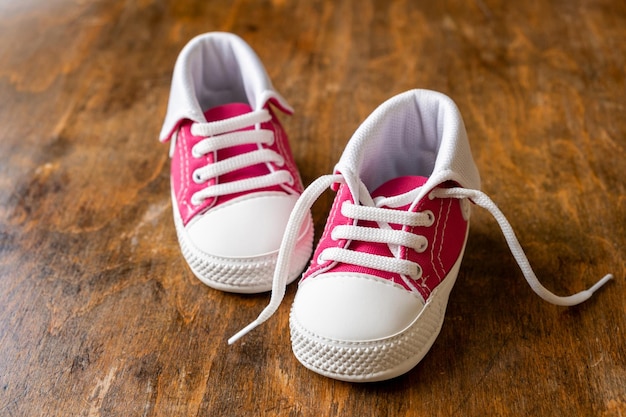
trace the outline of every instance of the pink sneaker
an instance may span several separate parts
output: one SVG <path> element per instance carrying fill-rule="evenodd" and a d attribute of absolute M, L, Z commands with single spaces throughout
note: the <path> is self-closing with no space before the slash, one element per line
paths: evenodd
<path fill-rule="evenodd" d="M 607 275 L 590 289 L 569 297 L 557 297 L 541 285 L 534 274 L 508 222 L 496 206 L 480 189 L 479 175 L 472 158 L 463 122 L 456 106 L 448 97 L 432 91 L 413 90 L 392 98 L 376 109 L 354 134 L 335 169 L 335 174 L 322 177 L 309 186 L 294 209 L 281 249 L 270 304 L 255 321 L 228 341 L 232 343 L 271 316 L 281 302 L 284 292 L 286 263 L 297 237 L 298 225 L 305 220 L 309 207 L 329 185 L 338 191 L 325 229 L 312 260 L 299 285 L 290 316 L 292 346 L 295 356 L 306 367 L 320 374 L 340 380 L 360 382 L 386 380 L 411 370 L 430 349 L 442 326 L 449 295 L 457 277 L 468 234 L 470 202 L 489 210 L 499 223 L 512 252 L 533 290 L 544 299 L 557 305 L 573 305 L 582 302 L 612 277 Z"/>
<path fill-rule="evenodd" d="M 194 38 L 182 50 L 175 65 L 167 113 L 160 137 L 161 141 L 171 140 L 171 184 L 174 219 L 179 242 L 184 256 L 194 274 L 204 283 L 219 290 L 243 293 L 270 291 L 280 243 L 290 214 L 303 189 L 287 138 L 269 103 L 290 114 L 292 110 L 283 98 L 275 91 L 257 55 L 241 38 L 229 33 L 209 33 Z M 288 267 L 288 281 L 294 280 L 304 268 L 312 250 L 313 226 L 309 215 L 299 229 L 293 256 Z"/>

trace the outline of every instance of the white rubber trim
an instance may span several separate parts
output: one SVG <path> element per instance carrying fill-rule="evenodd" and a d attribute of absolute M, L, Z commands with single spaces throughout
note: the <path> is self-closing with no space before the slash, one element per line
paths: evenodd
<path fill-rule="evenodd" d="M 292 311 L 290 315 L 290 325 L 292 349 L 297 359 L 310 370 L 330 378 L 351 382 L 372 382 L 390 379 L 406 373 L 418 364 L 430 349 L 440 332 L 444 319 L 449 296 L 458 275 L 467 239 L 467 236 L 458 259 L 447 276 L 432 293 L 422 311 L 406 329 L 392 336 L 382 339 L 358 342 L 337 340 L 319 337 L 301 326 Z"/>
<path fill-rule="evenodd" d="M 263 256 L 242 258 L 232 258 L 213 256 L 202 251 L 194 245 L 183 225 L 175 200 L 173 199 L 173 214 L 176 231 L 182 254 L 195 276 L 207 286 L 223 291 L 237 293 L 258 293 L 271 291 L 274 271 L 278 255 L 278 251 Z M 291 261 L 288 283 L 292 282 L 299 277 L 311 255 L 314 235 L 312 220 L 309 216 L 306 229 L 299 239 Z"/>

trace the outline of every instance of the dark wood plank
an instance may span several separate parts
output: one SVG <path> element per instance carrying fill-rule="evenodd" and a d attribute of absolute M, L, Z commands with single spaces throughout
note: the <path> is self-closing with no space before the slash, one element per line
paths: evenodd
<path fill-rule="evenodd" d="M 423 2 L 398 1 L 288 2 L 283 0 L 220 2 L 157 0 L 125 1 L 0 1 L 0 416 L 45 416 L 452 415 L 569 415 L 626 416 L 626 315 L 624 250 L 626 243 L 624 160 L 626 156 L 626 6 L 623 1 L 504 2 L 495 0 Z M 181 48 L 194 35 L 213 30 L 232 31 L 244 37 L 262 58 L 275 85 L 297 110 L 295 116 L 283 120 L 305 183 L 331 171 L 353 131 L 378 104 L 395 94 L 417 86 L 450 94 L 462 111 L 484 188 L 508 215 L 536 271 L 548 288 L 562 295 L 582 290 L 609 271 L 617 278 L 591 300 L 575 308 L 554 307 L 537 298 L 525 284 L 493 219 L 475 209 L 466 258 L 450 301 L 443 330 L 428 356 L 412 372 L 388 382 L 364 385 L 342 383 L 308 372 L 291 355 L 287 314 L 296 289 L 293 284 L 277 316 L 239 343 L 229 348 L 226 339 L 258 314 L 268 301 L 267 295 L 237 296 L 211 290 L 192 277 L 179 252 L 171 216 L 167 147 L 156 140 L 165 111 L 173 62 Z M 332 196 L 328 194 L 313 208 L 317 229 L 321 231 Z"/>

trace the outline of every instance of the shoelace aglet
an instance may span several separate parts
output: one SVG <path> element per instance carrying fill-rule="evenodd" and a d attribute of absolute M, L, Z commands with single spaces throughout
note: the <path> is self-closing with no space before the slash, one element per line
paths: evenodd
<path fill-rule="evenodd" d="M 580 292 L 579 293 L 569 297 L 562 297 L 562 300 L 570 299 L 572 301 L 565 303 L 559 304 L 557 305 L 570 306 L 577 305 L 584 302 L 591 298 L 596 291 L 603 286 L 609 281 L 614 278 L 612 274 L 607 274 L 601 279 L 588 289 Z"/>
<path fill-rule="evenodd" d="M 536 294 L 546 301 L 556 305 L 565 306 L 573 306 L 581 303 L 589 299 L 593 294 L 597 290 L 613 278 L 613 274 L 607 274 L 590 288 L 570 296 L 557 296 L 545 288 L 539 281 L 534 273 L 526 256 L 510 224 L 504 215 L 491 199 L 483 192 L 475 190 L 470 190 L 459 188 L 454 188 L 450 189 L 436 189 L 430 194 L 439 197 L 468 198 L 479 206 L 488 210 L 496 220 L 500 226 L 508 245 L 524 276 L 530 286 Z"/>
<path fill-rule="evenodd" d="M 546 301 L 558 306 L 571 307 L 582 303 L 591 298 L 598 289 L 614 278 L 612 274 L 607 274 L 588 289 L 579 292 L 569 296 L 557 296 L 552 293 L 539 284 L 536 286 L 531 285 L 536 294 Z"/>
<path fill-rule="evenodd" d="M 607 274 L 595 284 L 587 290 L 592 294 L 609 281 L 615 278 L 612 274 Z"/>
<path fill-rule="evenodd" d="M 258 325 L 262 323 L 257 319 L 252 322 L 228 339 L 228 344 L 231 345 L 235 343 L 244 336 L 258 326 Z"/>

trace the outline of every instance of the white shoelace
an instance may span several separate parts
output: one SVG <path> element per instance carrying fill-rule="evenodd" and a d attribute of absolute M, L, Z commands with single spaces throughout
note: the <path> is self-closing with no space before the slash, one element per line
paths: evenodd
<path fill-rule="evenodd" d="M 421 268 L 415 263 L 398 258 L 396 248 L 400 246 L 412 246 L 417 250 L 423 250 L 421 236 L 416 236 L 406 240 L 405 232 L 391 229 L 389 223 L 408 225 L 428 225 L 432 220 L 432 213 L 410 213 L 386 209 L 376 206 L 401 206 L 408 195 L 383 199 L 375 204 L 365 186 L 360 180 L 350 182 L 340 174 L 321 176 L 307 188 L 298 200 L 290 216 L 280 248 L 273 280 L 272 292 L 269 304 L 256 319 L 228 340 L 231 345 L 271 317 L 279 307 L 285 295 L 289 266 L 289 260 L 296 245 L 299 231 L 313 204 L 332 183 L 359 184 L 351 189 L 355 201 L 360 201 L 361 206 L 350 204 L 342 205 L 342 214 L 353 219 L 376 221 L 381 229 L 365 231 L 360 226 L 337 226 L 331 233 L 342 239 L 387 243 L 394 254 L 394 258 L 337 248 L 328 248 L 321 253 L 321 260 L 331 260 L 384 270 L 415 278 L 421 274 Z M 461 188 L 437 188 L 429 193 L 429 198 L 447 198 L 468 199 L 477 205 L 489 211 L 499 224 L 510 250 L 517 262 L 528 284 L 539 297 L 553 304 L 563 306 L 571 306 L 579 304 L 590 298 L 594 292 L 614 277 L 609 273 L 588 289 L 569 296 L 557 296 L 542 285 L 534 273 L 526 256 L 509 222 L 491 199 L 481 191 Z"/>
<path fill-rule="evenodd" d="M 220 121 L 204 123 L 194 123 L 191 128 L 191 133 L 195 136 L 206 137 L 192 147 L 192 155 L 197 158 L 224 148 L 248 144 L 257 144 L 256 150 L 239 155 L 208 165 L 193 172 L 193 181 L 197 183 L 204 183 L 210 179 L 244 168 L 259 164 L 265 164 L 274 163 L 279 166 L 285 165 L 284 158 L 273 150 L 264 148 L 263 145 L 271 145 L 274 141 L 274 135 L 272 131 L 261 129 L 259 124 L 271 121 L 271 115 L 266 109 L 262 109 Z M 287 170 L 275 170 L 271 170 L 268 174 L 220 184 L 210 185 L 194 194 L 191 200 L 193 204 L 198 205 L 205 199 L 218 196 L 242 192 L 284 184 L 293 184 L 294 179 Z M 255 130 L 240 130 L 254 125 Z"/>
<path fill-rule="evenodd" d="M 456 198 L 461 199 L 466 198 L 470 199 L 473 203 L 489 211 L 498 223 L 512 254 L 517 262 L 525 278 L 529 285 L 538 296 L 550 303 L 561 306 L 571 306 L 579 304 L 585 301 L 591 297 L 595 291 L 612 279 L 613 275 L 607 274 L 588 289 L 569 296 L 558 296 L 547 289 L 540 283 L 533 270 L 514 232 L 512 227 L 504 215 L 492 200 L 484 193 L 480 191 L 460 188 L 437 188 L 429 194 L 429 198 Z"/>
<path fill-rule="evenodd" d="M 387 244 L 394 257 L 378 255 L 341 248 L 326 248 L 319 256 L 318 263 L 332 261 L 367 267 L 401 275 L 417 281 L 421 275 L 421 267 L 416 263 L 398 257 L 399 246 L 409 247 L 418 252 L 423 252 L 426 248 L 428 243 L 425 237 L 401 230 L 392 229 L 389 225 L 393 224 L 405 226 L 429 226 L 433 224 L 434 218 L 432 212 L 410 212 L 394 210 L 380 207 L 389 203 L 384 199 L 377 201 L 375 207 L 352 204 L 346 201 L 342 204 L 341 213 L 345 216 L 354 220 L 361 220 L 372 221 L 378 223 L 378 228 L 367 227 L 352 225 L 338 225 L 331 231 L 331 238 L 338 239 L 353 240 Z"/>

